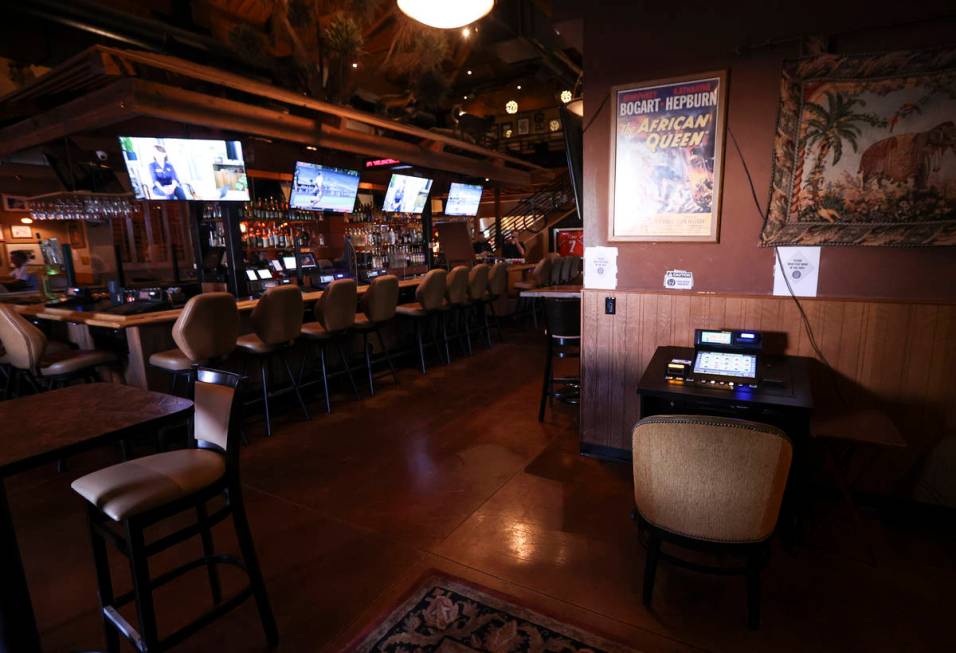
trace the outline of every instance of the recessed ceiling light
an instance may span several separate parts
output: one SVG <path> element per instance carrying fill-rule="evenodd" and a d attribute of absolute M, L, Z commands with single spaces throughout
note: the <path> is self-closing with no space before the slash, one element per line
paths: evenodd
<path fill-rule="evenodd" d="M 469 27 L 464 27 L 462 30 L 462 34 L 463 38 L 469 38 L 471 34 L 471 28 Z"/>
<path fill-rule="evenodd" d="M 466 74 L 469 75 L 469 76 L 473 74 L 473 72 L 472 70 L 468 70 L 467 69 Z"/>
<path fill-rule="evenodd" d="M 518 91 L 522 90 L 522 86 L 520 84 L 516 87 Z"/>
<path fill-rule="evenodd" d="M 306 146 L 306 149 L 310 151 L 317 151 L 317 147 L 316 146 L 308 145 L 310 146 Z"/>
<path fill-rule="evenodd" d="M 358 64 L 357 62 L 353 62 L 352 64 L 352 68 L 358 68 Z"/>

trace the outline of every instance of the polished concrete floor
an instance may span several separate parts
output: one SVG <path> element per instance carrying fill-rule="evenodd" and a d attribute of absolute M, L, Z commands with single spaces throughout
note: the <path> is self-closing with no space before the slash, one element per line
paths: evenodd
<path fill-rule="evenodd" d="M 340 395 L 329 417 L 314 402 L 314 420 L 304 423 L 290 406 L 269 440 L 261 436 L 261 422 L 250 422 L 251 443 L 241 454 L 247 506 L 281 634 L 280 651 L 342 651 L 363 626 L 383 613 L 429 569 L 439 569 L 512 595 L 527 605 L 645 651 L 907 651 L 956 650 L 956 634 L 951 623 L 956 587 L 956 547 L 952 528 L 886 522 L 867 511 L 857 521 L 837 500 L 817 500 L 804 542 L 791 553 L 778 546 L 764 575 L 763 626 L 757 633 L 746 630 L 743 580 L 703 576 L 666 566 L 660 568 L 653 612 L 640 605 L 640 586 L 644 556 L 628 513 L 632 504 L 629 467 L 577 456 L 576 417 L 572 407 L 557 406 L 540 425 L 535 419 L 544 349 L 539 334 L 510 332 L 508 341 L 422 375 L 403 369 L 399 387 L 383 376 L 376 396 L 360 400 Z M 109 449 L 71 460 L 66 473 L 45 469 L 10 480 L 10 497 L 46 651 L 88 651 L 103 646 L 83 508 L 68 486 L 74 477 L 113 460 Z M 265 651 L 254 605 L 248 603 L 182 646 L 183 651 Z M 159 592 L 160 629 L 168 632 L 210 603 L 204 573 L 198 572 Z M 199 552 L 192 541 L 154 560 L 153 573 Z M 220 548 L 236 550 L 229 524 L 215 531 Z M 123 589 L 129 582 L 122 558 L 114 556 L 115 579 Z"/>

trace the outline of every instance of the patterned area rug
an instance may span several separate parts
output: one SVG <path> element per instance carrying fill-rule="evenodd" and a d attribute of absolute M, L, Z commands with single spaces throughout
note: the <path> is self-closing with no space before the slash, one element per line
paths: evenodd
<path fill-rule="evenodd" d="M 632 649 L 615 644 L 593 634 L 540 614 L 516 604 L 495 593 L 436 573 L 426 578 L 411 595 L 393 610 L 353 647 L 347 649 L 364 653 L 542 653 L 549 652 L 572 653 L 635 653 Z"/>

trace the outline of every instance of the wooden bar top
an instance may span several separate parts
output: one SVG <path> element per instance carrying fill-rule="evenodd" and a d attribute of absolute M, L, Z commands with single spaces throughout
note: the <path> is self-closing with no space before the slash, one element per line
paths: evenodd
<path fill-rule="evenodd" d="M 114 329 L 121 329 L 152 324 L 176 321 L 183 308 L 132 315 L 119 315 L 101 312 L 76 311 L 67 309 L 51 308 L 41 304 L 28 304 L 26 305 L 15 305 L 15 309 L 22 314 L 45 320 L 77 323 Z M 237 299 L 238 311 L 251 311 L 258 303 L 258 298 Z M 302 292 L 305 303 L 314 302 L 320 298 L 323 291 L 315 289 Z M 417 287 L 421 280 L 420 278 L 399 280 L 399 288 Z M 361 297 L 367 290 L 369 285 L 360 285 L 357 292 Z"/>

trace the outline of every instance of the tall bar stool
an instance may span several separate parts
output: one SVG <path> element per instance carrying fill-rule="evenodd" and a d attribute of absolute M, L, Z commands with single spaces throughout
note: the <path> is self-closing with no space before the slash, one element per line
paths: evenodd
<path fill-rule="evenodd" d="M 553 253 L 548 255 L 551 260 L 552 265 L 551 265 L 549 285 L 560 285 L 562 282 L 562 277 L 564 265 L 563 261 L 565 257 L 563 257 L 558 254 Z"/>
<path fill-rule="evenodd" d="M 571 259 L 568 283 L 581 283 L 582 266 L 581 268 L 582 261 L 582 257 L 575 255 L 568 257 Z"/>
<path fill-rule="evenodd" d="M 474 316 L 476 320 L 476 328 L 479 334 L 484 333 L 488 347 L 492 347 L 489 325 L 487 315 L 487 306 L 489 299 L 489 280 L 490 266 L 482 263 L 473 266 L 469 272 L 468 283 L 468 295 L 471 305 L 475 309 Z M 469 323 L 466 319 L 466 329 Z"/>
<path fill-rule="evenodd" d="M 546 286 L 550 283 L 551 271 L 553 264 L 551 258 L 545 257 L 537 263 L 532 271 L 531 280 L 516 282 L 513 286 L 520 292 Z M 538 302 L 534 299 L 524 299 L 519 297 L 519 306 L 523 307 L 520 312 L 526 313 L 530 311 L 534 327 L 537 328 L 538 324 L 537 314 L 538 308 Z"/>
<path fill-rule="evenodd" d="M 0 343 L 5 351 L 5 360 L 10 369 L 12 378 L 7 381 L 11 392 L 19 393 L 21 379 L 35 392 L 62 387 L 74 380 L 97 380 L 95 367 L 116 363 L 116 358 L 112 353 L 98 350 L 77 350 L 61 344 L 48 342 L 45 334 L 8 305 L 0 304 Z"/>
<path fill-rule="evenodd" d="M 269 364 L 274 359 L 278 359 L 283 363 L 300 407 L 307 420 L 311 418 L 300 391 L 297 379 L 293 374 L 285 354 L 299 337 L 303 319 L 303 302 L 301 290 L 296 286 L 271 287 L 260 299 L 252 312 L 251 319 L 254 333 L 243 335 L 237 339 L 237 348 L 258 361 L 260 372 L 264 410 L 266 435 L 271 436 L 270 396 L 269 385 Z"/>
<path fill-rule="evenodd" d="M 448 317 L 454 320 L 454 331 L 451 337 L 459 343 L 464 339 L 468 356 L 472 353 L 471 339 L 467 323 L 467 317 L 469 306 L 469 268 L 463 264 L 453 268 L 448 274 L 447 280 L 446 297 L 449 313 Z M 446 338 L 446 349 L 448 343 Z"/>
<path fill-rule="evenodd" d="M 314 310 L 316 321 L 306 323 L 301 326 L 301 336 L 308 340 L 319 345 L 321 371 L 325 401 L 326 412 L 330 414 L 331 410 L 325 349 L 330 343 L 335 345 L 356 397 L 358 397 L 358 389 L 354 379 L 348 354 L 345 344 L 348 334 L 354 323 L 357 300 L 357 285 L 354 279 L 339 279 L 332 282 L 323 292 L 322 296 L 316 302 Z"/>
<path fill-rule="evenodd" d="M 188 387 L 194 367 L 220 361 L 235 351 L 239 328 L 239 314 L 234 296 L 229 293 L 216 292 L 197 295 L 188 301 L 172 328 L 172 337 L 178 348 L 155 353 L 149 357 L 149 364 L 170 373 L 170 393 L 175 394 L 178 378 L 185 377 Z"/>
<path fill-rule="evenodd" d="M 438 349 L 438 338 L 441 337 L 444 343 L 446 362 L 450 362 L 450 355 L 448 350 L 447 329 L 443 313 L 447 311 L 445 299 L 447 284 L 447 271 L 439 269 L 435 269 L 428 272 L 416 289 L 416 302 L 398 305 L 396 313 L 412 320 L 414 327 L 421 373 L 427 372 L 425 359 L 423 333 L 430 321 L 435 328 L 436 334 L 431 343 Z M 434 324 L 437 319 L 438 325 Z"/>
<path fill-rule="evenodd" d="M 383 275 L 372 280 L 370 285 L 360 301 L 361 312 L 355 315 L 355 330 L 361 333 L 363 337 L 363 347 L 370 394 L 375 394 L 372 367 L 373 361 L 370 354 L 369 336 L 374 333 L 377 337 L 385 359 L 396 384 L 400 382 L 388 348 L 381 332 L 381 325 L 393 319 L 397 308 L 400 288 L 398 278 L 393 275 Z"/>
<path fill-rule="evenodd" d="M 88 502 L 88 511 L 100 603 L 108 652 L 119 653 L 121 634 L 137 651 L 153 653 L 170 649 L 251 597 L 255 599 L 266 639 L 272 647 L 278 644 L 278 634 L 244 507 L 239 471 L 240 375 L 202 368 L 195 371 L 195 401 L 194 430 L 190 448 L 147 456 L 102 469 L 75 480 L 71 488 Z M 197 619 L 163 638 L 159 636 L 152 591 L 187 572 L 205 565 L 214 606 Z M 202 557 L 151 579 L 148 558 L 198 534 L 202 542 Z M 106 544 L 108 540 L 129 560 L 134 591 L 117 597 L 114 593 Z M 232 516 L 242 559 L 214 552 L 212 526 Z M 230 598 L 223 599 L 218 567 L 222 563 L 242 568 L 248 576 L 249 585 Z M 196 522 L 146 543 L 145 529 L 188 510 L 195 510 Z M 139 628 L 138 632 L 120 613 L 118 608 L 135 600 Z M 225 504 L 210 515 L 207 504 L 221 496 Z"/>
<path fill-rule="evenodd" d="M 546 362 L 538 418 L 539 422 L 544 420 L 545 409 L 550 399 L 558 399 L 566 403 L 578 405 L 580 397 L 580 376 L 554 377 L 554 359 L 580 358 L 580 299 L 561 299 L 545 299 L 544 306 L 548 341 Z M 559 388 L 555 389 L 555 384 L 562 384 Z"/>
<path fill-rule="evenodd" d="M 487 304 L 492 316 L 495 330 L 500 341 L 504 340 L 498 313 L 496 306 L 501 298 L 507 297 L 509 276 L 508 271 L 508 264 L 500 260 L 492 266 L 489 274 L 488 291 L 488 299 Z"/>

